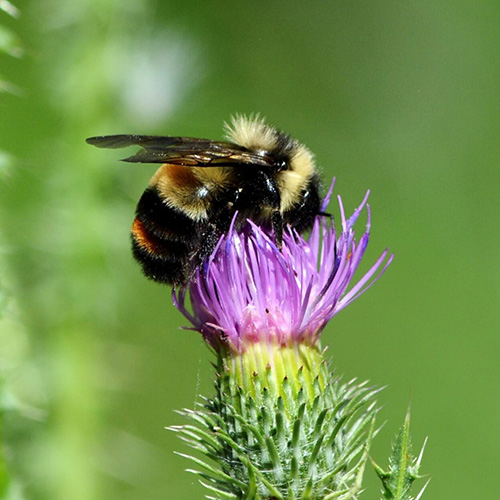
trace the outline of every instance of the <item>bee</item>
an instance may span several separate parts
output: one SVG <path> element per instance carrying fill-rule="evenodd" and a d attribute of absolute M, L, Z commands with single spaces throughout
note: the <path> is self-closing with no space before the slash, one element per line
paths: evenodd
<path fill-rule="evenodd" d="M 236 213 L 235 227 L 240 230 L 248 219 L 272 231 L 276 245 L 281 248 L 284 225 L 288 224 L 300 233 L 309 229 L 321 209 L 319 176 L 310 150 L 287 134 L 268 125 L 258 116 L 236 116 L 230 125 L 225 125 L 228 141 L 219 141 L 186 137 L 127 135 L 98 136 L 86 139 L 89 144 L 102 148 L 120 148 L 135 145 L 142 149 L 122 161 L 137 163 L 161 163 L 139 201 L 131 231 L 133 254 L 147 277 L 155 281 L 172 285 L 184 284 L 192 275 L 194 271 L 214 249 L 221 235 L 227 232 Z"/>

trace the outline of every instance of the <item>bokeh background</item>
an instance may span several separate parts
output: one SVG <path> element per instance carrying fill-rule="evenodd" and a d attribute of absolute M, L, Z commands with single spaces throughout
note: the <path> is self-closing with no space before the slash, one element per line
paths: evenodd
<path fill-rule="evenodd" d="M 13 0 L 16 8 L 3 1 L 0 12 L 0 169 L 1 225 L 0 241 L 2 418 L 3 450 L 10 478 L 8 499 L 109 500 L 202 498 L 204 493 L 195 476 L 182 471 L 191 464 L 173 452 L 187 450 L 165 426 L 183 423 L 174 410 L 193 407 L 198 394 L 212 394 L 211 354 L 196 333 L 178 330 L 185 322 L 171 304 L 169 290 L 143 279 L 129 252 L 129 229 L 136 204 L 155 167 L 118 163 L 123 151 L 101 151 L 84 144 L 87 136 L 116 133 L 146 133 L 221 138 L 223 122 L 235 113 L 258 112 L 311 147 L 326 178 L 337 177 L 337 189 L 349 209 L 356 207 L 369 187 L 373 215 L 372 236 L 366 266 L 388 245 L 397 256 L 384 277 L 369 292 L 334 319 L 323 335 L 338 373 L 388 386 L 380 397 L 380 422 L 387 421 L 371 452 L 376 460 L 385 465 L 393 436 L 411 402 L 414 450 L 429 436 L 422 471 L 432 475 L 424 499 L 499 498 L 499 361 L 500 65 L 500 4 L 495 0 L 348 1 L 204 2 L 185 0 Z M 378 480 L 368 466 L 364 498 L 380 498 Z"/>

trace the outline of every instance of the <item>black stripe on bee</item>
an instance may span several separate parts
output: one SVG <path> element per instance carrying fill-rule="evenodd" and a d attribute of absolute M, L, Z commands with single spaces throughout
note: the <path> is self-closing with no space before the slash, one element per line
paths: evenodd
<path fill-rule="evenodd" d="M 133 255 L 140 264 L 145 275 L 151 279 L 164 283 L 180 283 L 184 281 L 188 272 L 190 253 L 193 243 L 196 239 L 198 234 L 195 223 L 191 218 L 186 215 L 162 202 L 159 194 L 154 187 L 149 187 L 143 194 L 139 202 L 131 233 Z"/>

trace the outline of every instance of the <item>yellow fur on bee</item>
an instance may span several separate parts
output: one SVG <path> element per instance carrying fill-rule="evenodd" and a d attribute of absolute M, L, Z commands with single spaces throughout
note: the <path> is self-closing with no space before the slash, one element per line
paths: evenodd
<path fill-rule="evenodd" d="M 189 167 L 180 165 L 166 164 L 160 167 L 151 180 L 150 185 L 156 187 L 163 202 L 170 207 L 182 212 L 196 222 L 207 218 L 207 212 L 210 207 L 213 195 L 231 184 L 231 169 L 220 167 L 211 167 L 207 168 L 197 167 Z"/>

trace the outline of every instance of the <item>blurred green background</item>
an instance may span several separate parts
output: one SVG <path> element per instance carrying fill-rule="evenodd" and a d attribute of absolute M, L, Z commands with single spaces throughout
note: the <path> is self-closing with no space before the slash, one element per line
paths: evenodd
<path fill-rule="evenodd" d="M 357 206 L 367 188 L 371 188 L 372 236 L 366 266 L 388 245 L 397 257 L 378 285 L 334 319 L 323 336 L 338 373 L 388 386 L 381 396 L 380 422 L 387 421 L 371 453 L 384 466 L 392 439 L 411 401 L 414 449 L 430 436 L 422 470 L 433 476 L 424 499 L 499 498 L 499 318 L 500 106 L 500 4 L 496 1 L 358 1 L 219 2 L 123 0 L 32 0 L 15 3 L 21 16 L 0 12 L 0 186 L 1 208 L 0 276 L 2 309 L 0 347 L 3 400 L 2 431 L 10 476 L 9 499 L 198 499 L 205 493 L 195 477 L 182 471 L 191 464 L 172 452 L 187 450 L 165 426 L 183 422 L 174 410 L 193 407 L 197 394 L 212 394 L 211 355 L 197 334 L 177 329 L 186 322 L 171 304 L 169 290 L 143 279 L 129 252 L 129 229 L 136 204 L 155 167 L 118 163 L 123 152 L 100 151 L 85 144 L 84 138 L 97 134 L 144 133 L 221 138 L 223 122 L 235 113 L 258 112 L 311 147 L 327 179 L 334 175 L 348 211 Z M 364 499 L 380 498 L 378 480 L 368 466 Z"/>

